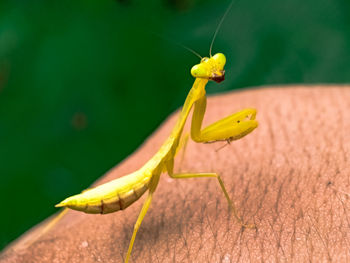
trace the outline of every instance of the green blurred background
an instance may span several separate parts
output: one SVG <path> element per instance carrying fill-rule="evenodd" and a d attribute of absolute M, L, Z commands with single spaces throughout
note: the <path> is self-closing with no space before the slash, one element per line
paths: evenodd
<path fill-rule="evenodd" d="M 167 116 L 181 105 L 193 81 L 188 70 L 200 60 L 174 43 L 181 43 L 194 49 L 202 55 L 207 55 L 211 39 L 217 25 L 230 1 L 198 0 L 167 0 L 145 1 L 138 0 L 100 1 L 35 0 L 31 1 L 1 0 L 0 5 L 0 197 L 1 206 L 0 229 L 0 249 L 28 229 L 56 211 L 53 205 L 71 194 L 78 193 L 136 149 L 159 125 Z M 237 0 L 223 24 L 214 46 L 214 52 L 224 52 L 228 57 L 226 81 L 219 85 L 212 83 L 208 86 L 208 93 L 214 93 L 257 85 L 297 83 L 345 83 L 350 81 L 350 0 L 287 0 L 281 1 Z"/>

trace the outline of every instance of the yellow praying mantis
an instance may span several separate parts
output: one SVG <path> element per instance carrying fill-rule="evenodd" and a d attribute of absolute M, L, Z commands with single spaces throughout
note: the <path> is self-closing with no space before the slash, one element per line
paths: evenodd
<path fill-rule="evenodd" d="M 168 138 L 150 160 L 138 170 L 130 174 L 121 177 L 91 189 L 86 190 L 81 193 L 67 198 L 55 206 L 58 207 L 63 207 L 94 214 L 105 214 L 114 212 L 125 209 L 137 200 L 148 190 L 148 194 L 145 200 L 136 222 L 125 259 L 126 263 L 129 261 L 136 235 L 152 201 L 153 194 L 157 188 L 161 173 L 167 172 L 170 177 L 175 179 L 198 178 L 213 178 L 217 180 L 228 202 L 230 209 L 239 223 L 244 227 L 254 228 L 254 225 L 245 224 L 238 214 L 234 204 L 231 200 L 222 180 L 218 174 L 210 172 L 206 173 L 174 173 L 174 159 L 179 147 L 180 141 L 184 126 L 192 108 L 194 107 L 191 126 L 191 137 L 195 142 L 203 143 L 238 140 L 251 132 L 259 125 L 255 119 L 256 115 L 256 109 L 245 109 L 218 121 L 210 125 L 203 129 L 201 128 L 206 109 L 206 92 L 205 87 L 210 79 L 218 83 L 224 80 L 225 72 L 224 67 L 226 62 L 226 58 L 222 53 L 218 53 L 213 56 L 211 54 L 212 47 L 215 37 L 222 22 L 232 4 L 232 2 L 221 20 L 213 38 L 210 48 L 210 56 L 201 58 L 200 63 L 192 67 L 191 73 L 195 80 L 193 85 L 188 94 L 177 121 Z"/>

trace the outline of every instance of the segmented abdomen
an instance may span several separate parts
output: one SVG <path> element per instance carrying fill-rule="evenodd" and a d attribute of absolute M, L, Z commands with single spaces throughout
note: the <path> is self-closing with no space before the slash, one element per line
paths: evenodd
<path fill-rule="evenodd" d="M 126 208 L 139 199 L 148 188 L 150 177 L 142 176 L 137 172 L 127 175 L 96 187 L 85 191 L 80 194 L 69 197 L 61 202 L 55 207 L 67 207 L 75 210 L 82 211 L 86 213 L 97 214 L 97 213 L 104 214 L 115 212 Z"/>
<path fill-rule="evenodd" d="M 99 213 L 104 214 L 115 212 L 126 208 L 139 199 L 148 188 L 147 184 L 142 186 L 138 186 L 132 189 L 127 192 L 116 193 L 115 197 L 105 198 L 102 196 L 99 203 L 92 200 L 86 202 L 85 206 L 83 211 L 87 213 L 95 214 Z"/>

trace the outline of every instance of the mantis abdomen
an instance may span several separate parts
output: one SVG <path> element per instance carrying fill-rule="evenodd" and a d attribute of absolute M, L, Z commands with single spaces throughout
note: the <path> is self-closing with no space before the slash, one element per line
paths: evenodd
<path fill-rule="evenodd" d="M 91 214 L 105 214 L 115 212 L 126 208 L 139 199 L 148 188 L 148 185 L 151 177 L 145 177 L 143 173 L 140 180 L 140 172 L 137 171 L 133 173 L 114 180 L 91 189 L 86 190 L 79 194 L 70 197 L 55 206 L 58 207 L 65 207 Z"/>

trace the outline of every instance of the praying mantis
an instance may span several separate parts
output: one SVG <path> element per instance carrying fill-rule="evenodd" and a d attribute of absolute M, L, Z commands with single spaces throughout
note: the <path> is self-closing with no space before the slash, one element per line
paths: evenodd
<path fill-rule="evenodd" d="M 163 172 L 167 172 L 170 177 L 174 179 L 197 178 L 209 177 L 210 178 L 216 178 L 228 202 L 229 206 L 238 222 L 245 227 L 254 227 L 251 225 L 244 224 L 242 219 L 239 216 L 233 202 L 232 202 L 221 178 L 217 173 L 173 173 L 175 155 L 177 151 L 184 126 L 192 107 L 194 106 L 191 127 L 191 137 L 195 142 L 202 143 L 221 141 L 230 141 L 239 139 L 250 133 L 259 125 L 255 119 L 256 115 L 256 109 L 245 109 L 229 116 L 210 125 L 203 129 L 201 128 L 206 108 L 206 94 L 205 87 L 209 80 L 220 82 L 224 80 L 225 73 L 224 68 L 226 61 L 225 57 L 222 53 L 218 53 L 213 56 L 202 58 L 200 63 L 192 67 L 191 72 L 192 76 L 195 77 L 195 81 L 186 99 L 177 121 L 170 135 L 157 152 L 147 163 L 138 170 L 132 173 L 116 179 L 91 189 L 84 191 L 80 194 L 69 197 L 55 206 L 58 207 L 64 207 L 93 214 L 98 213 L 104 214 L 114 212 L 125 209 L 137 200 L 148 190 L 148 194 L 135 224 L 134 229 L 125 260 L 125 263 L 129 261 L 130 256 L 137 232 L 148 210 L 152 200 L 153 194 L 157 188 L 160 176 Z"/>
<path fill-rule="evenodd" d="M 125 209 L 136 201 L 148 190 L 148 193 L 136 222 L 134 228 L 125 259 L 125 263 L 129 262 L 136 235 L 152 201 L 153 195 L 157 188 L 162 173 L 166 172 L 172 179 L 203 178 L 213 178 L 217 180 L 234 216 L 243 227 L 253 228 L 254 225 L 245 224 L 238 214 L 237 210 L 228 193 L 220 176 L 216 173 L 211 172 L 205 173 L 174 173 L 174 158 L 179 148 L 181 136 L 187 119 L 193 107 L 191 127 L 191 136 L 192 140 L 198 143 L 208 143 L 220 141 L 225 141 L 229 142 L 239 139 L 252 132 L 258 126 L 255 109 L 245 109 L 220 120 L 202 129 L 202 124 L 206 109 L 206 104 L 207 100 L 205 87 L 209 80 L 214 81 L 218 83 L 224 80 L 225 74 L 224 67 L 226 63 L 226 58 L 223 53 L 218 53 L 212 56 L 211 51 L 216 34 L 228 10 L 232 4 L 226 11 L 214 35 L 210 48 L 210 56 L 201 58 L 200 63 L 192 67 L 191 74 L 195 79 L 194 83 L 188 94 L 177 121 L 169 136 L 160 148 L 150 160 L 138 170 L 130 174 L 121 177 L 91 189 L 86 190 L 79 194 L 67 198 L 55 206 L 58 207 L 64 207 L 93 214 L 105 214 L 114 212 Z"/>

